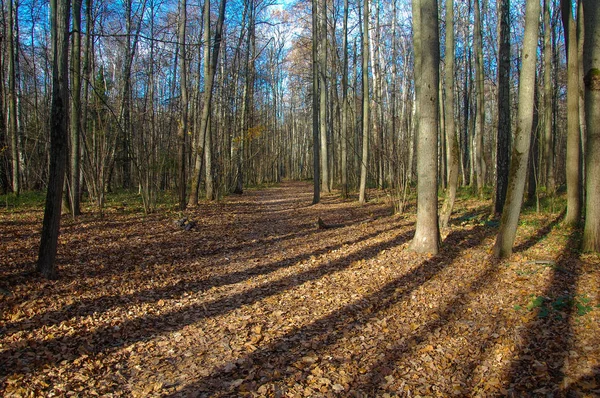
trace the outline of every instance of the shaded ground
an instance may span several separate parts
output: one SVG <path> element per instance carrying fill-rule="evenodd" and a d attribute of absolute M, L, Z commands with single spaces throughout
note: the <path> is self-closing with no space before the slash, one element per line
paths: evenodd
<path fill-rule="evenodd" d="M 488 203 L 460 201 L 450 229 L 445 232 L 443 250 L 438 256 L 421 256 L 406 250 L 414 231 L 414 214 L 392 216 L 385 202 L 361 206 L 328 195 L 320 205 L 311 206 L 311 185 L 291 182 L 266 190 L 254 190 L 215 204 L 205 204 L 186 214 L 199 225 L 187 232 L 172 224 L 179 215 L 163 213 L 145 216 L 121 209 L 102 220 L 87 215 L 76 221 L 65 219 L 59 246 L 59 281 L 45 281 L 31 274 L 38 244 L 42 212 L 0 210 L 0 396 L 265 396 L 288 397 L 350 396 L 600 396 L 600 268 L 598 256 L 579 256 L 577 231 L 566 230 L 559 224 L 560 214 L 528 215 L 520 227 L 516 253 L 509 261 L 495 262 L 489 256 L 497 225 L 485 221 Z M 319 215 L 327 224 L 344 224 L 336 228 L 319 229 L 314 226 Z"/>

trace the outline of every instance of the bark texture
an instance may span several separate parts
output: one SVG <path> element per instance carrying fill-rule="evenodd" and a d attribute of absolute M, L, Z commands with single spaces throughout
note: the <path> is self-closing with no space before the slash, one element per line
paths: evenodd
<path fill-rule="evenodd" d="M 517 118 L 517 126 L 511 161 L 507 196 L 503 211 L 499 230 L 494 247 L 494 255 L 499 258 L 504 258 L 511 255 L 516 233 L 525 186 L 533 117 L 538 34 L 540 11 L 540 3 L 536 1 L 531 1 L 526 4 L 525 29 L 523 41 L 522 60 L 519 85 L 519 96 Z"/>

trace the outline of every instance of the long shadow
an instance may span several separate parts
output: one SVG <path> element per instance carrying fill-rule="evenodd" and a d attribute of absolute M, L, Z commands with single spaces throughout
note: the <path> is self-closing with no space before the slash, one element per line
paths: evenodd
<path fill-rule="evenodd" d="M 559 223 L 564 217 L 565 212 L 564 211 L 561 213 L 550 222 L 536 232 L 536 234 L 532 236 L 524 242 L 514 247 L 513 252 L 517 253 L 525 251 L 534 246 L 550 233 L 555 226 L 559 224 Z"/>
<path fill-rule="evenodd" d="M 152 238 L 145 235 L 141 241 L 129 239 L 126 245 L 116 248 L 112 247 L 90 246 L 89 242 L 80 242 L 69 246 L 70 253 L 78 253 L 83 247 L 87 249 L 85 253 L 69 259 L 70 264 L 61 264 L 61 283 L 67 285 L 72 281 L 79 281 L 82 276 L 100 281 L 105 280 L 107 284 L 113 284 L 116 276 L 121 280 L 126 277 L 128 272 L 135 272 L 137 277 L 146 275 L 150 278 L 155 277 L 166 257 L 170 263 L 193 260 L 197 258 L 209 258 L 224 254 L 248 253 L 247 258 L 254 256 L 254 249 L 260 247 L 263 251 L 263 255 L 279 252 L 279 248 L 272 243 L 282 243 L 288 240 L 305 238 L 314 235 L 327 233 L 325 231 L 316 229 L 311 221 L 307 222 L 300 220 L 301 224 L 288 223 L 276 218 L 275 223 L 277 231 L 267 230 L 252 226 L 249 230 L 242 222 L 228 222 L 231 228 L 226 228 L 228 235 L 253 232 L 255 239 L 246 239 L 242 236 L 232 242 L 225 241 L 210 233 L 193 232 L 184 236 L 185 241 L 178 241 L 179 237 L 169 230 L 158 233 Z M 0 277 L 0 282 L 8 288 L 28 282 L 35 274 L 21 272 L 22 268 Z M 146 260 L 141 270 L 137 256 L 147 247 L 152 247 L 156 253 L 161 253 L 161 257 L 151 261 Z M 93 259 L 103 259 L 106 264 L 116 263 L 125 265 L 121 268 L 111 267 L 89 267 L 82 271 L 80 264 L 88 264 Z M 366 208 L 351 215 L 355 219 L 347 227 L 364 222 L 362 213 L 367 213 Z M 339 218 L 348 211 L 345 209 L 334 209 L 328 213 Z M 188 267 L 183 267 L 182 277 L 189 273 Z M 28 295 L 19 298 L 21 302 L 28 300 Z M 386 212 L 381 209 L 375 208 L 373 213 Z M 195 250 L 191 253 L 187 250 L 191 247 Z M 113 225 L 123 225 L 123 221 Z M 68 258 L 58 259 L 64 262 Z M 297 200 L 291 204 L 299 204 Z M 396 225 L 397 229 L 404 225 Z M 177 275 L 169 274 L 170 278 Z M 355 243 L 353 240 L 345 243 Z M 236 259 L 242 261 L 244 257 Z M 30 264 L 24 263 L 24 267 Z"/>
<path fill-rule="evenodd" d="M 114 325 L 103 326 L 92 331 L 82 331 L 71 336 L 50 338 L 42 341 L 27 341 L 27 348 L 19 347 L 12 347 L 0 353 L 0 377 L 4 377 L 14 371 L 14 361 L 28 361 L 27 350 L 44 353 L 43 357 L 38 357 L 34 363 L 20 364 L 19 368 L 29 373 L 41 368 L 59 359 L 63 361 L 73 361 L 85 354 L 76 348 L 82 347 L 91 355 L 110 352 L 128 345 L 181 329 L 204 319 L 225 314 L 244 305 L 250 305 L 270 296 L 286 291 L 310 281 L 319 279 L 328 274 L 340 271 L 348 267 L 356 260 L 366 260 L 377 256 L 381 251 L 395 247 L 407 241 L 412 236 L 413 230 L 399 235 L 385 242 L 370 245 L 345 257 L 302 272 L 297 273 L 249 290 L 205 303 L 199 303 L 156 315 L 149 315 L 127 321 L 119 325 L 121 338 L 114 336 Z"/>
<path fill-rule="evenodd" d="M 384 383 L 389 371 L 394 368 L 396 363 L 414 352 L 419 345 L 426 341 L 433 331 L 448 325 L 453 321 L 460 319 L 460 316 L 466 313 L 467 309 L 468 296 L 479 293 L 498 279 L 497 264 L 494 260 L 490 260 L 490 265 L 466 287 L 462 289 L 449 301 L 444 304 L 444 310 L 438 312 L 438 317 L 420 326 L 413 335 L 387 350 L 383 358 L 372 366 L 370 371 L 366 373 L 367 377 L 363 380 L 353 383 L 350 388 L 357 391 L 366 392 L 371 396 L 375 396 L 380 385 Z M 468 364 L 461 363 L 462 368 L 467 367 L 467 373 L 472 372 L 478 364 L 475 360 Z M 483 352 L 494 342 L 489 339 L 478 349 Z M 454 391 L 438 391 L 438 393 L 453 395 Z"/>
<path fill-rule="evenodd" d="M 386 310 L 410 295 L 413 291 L 434 277 L 457 258 L 462 251 L 478 245 L 492 231 L 487 229 L 483 232 L 484 227 L 477 227 L 470 231 L 453 231 L 448 239 L 461 242 L 456 245 L 445 247 L 440 254 L 427 260 L 409 272 L 384 285 L 380 290 L 309 324 L 295 329 L 278 338 L 271 343 L 238 360 L 237 363 L 254 364 L 259 363 L 264 368 L 277 369 L 279 374 L 276 379 L 281 380 L 293 375 L 294 369 L 292 364 L 312 352 L 322 352 L 353 330 L 360 328 Z M 251 370 L 242 367 L 231 370 L 229 364 L 214 370 L 209 376 L 203 377 L 179 391 L 172 393 L 169 397 L 190 396 L 202 397 L 223 393 L 236 396 L 236 391 L 223 391 L 236 380 L 245 379 Z M 259 386 L 244 386 L 245 391 L 249 388 L 255 388 Z"/>
<path fill-rule="evenodd" d="M 22 330 L 54 325 L 75 317 L 83 317 L 94 314 L 101 314 L 119 306 L 156 302 L 162 300 L 179 298 L 188 292 L 200 293 L 215 287 L 219 287 L 236 284 L 257 276 L 265 275 L 281 269 L 293 266 L 314 256 L 318 256 L 340 248 L 346 245 L 350 245 L 373 238 L 393 229 L 389 228 L 384 230 L 379 230 L 355 239 L 348 239 L 333 245 L 328 245 L 313 251 L 304 253 L 275 262 L 257 266 L 234 272 L 200 279 L 182 280 L 177 283 L 157 288 L 148 288 L 130 294 L 105 296 L 81 300 L 55 311 L 45 312 L 24 320 L 8 323 L 0 329 L 0 333 L 7 335 L 16 333 Z"/>
<path fill-rule="evenodd" d="M 572 258 L 579 258 L 574 251 L 579 245 L 579 231 L 574 231 L 570 236 L 566 245 L 554 269 L 551 281 L 543 295 L 545 301 L 536 311 L 537 317 L 528 324 L 523 339 L 524 343 L 520 350 L 519 356 L 514 362 L 508 375 L 510 379 L 507 390 L 515 396 L 524 396 L 533 392 L 553 395 L 559 391 L 564 377 L 563 368 L 570 349 L 573 336 L 571 321 L 573 310 L 572 301 L 575 295 L 580 263 L 573 264 Z"/>

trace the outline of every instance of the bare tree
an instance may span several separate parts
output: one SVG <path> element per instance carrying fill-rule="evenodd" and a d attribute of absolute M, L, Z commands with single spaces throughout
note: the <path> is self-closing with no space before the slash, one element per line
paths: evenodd
<path fill-rule="evenodd" d="M 70 0 L 50 0 L 52 51 L 52 99 L 50 119 L 50 138 L 51 142 L 50 161 L 50 169 L 43 224 L 37 266 L 37 270 L 46 278 L 56 278 L 56 269 L 55 262 L 60 224 L 63 187 L 68 154 L 67 148 L 68 134 L 68 103 L 69 99 L 68 88 L 68 61 L 70 4 Z"/>
<path fill-rule="evenodd" d="M 446 0 L 446 33 L 445 70 L 446 100 L 445 108 L 446 114 L 445 121 L 448 157 L 449 160 L 448 165 L 449 172 L 448 179 L 448 188 L 446 198 L 440 216 L 440 226 L 443 228 L 447 227 L 455 200 L 458 182 L 459 160 L 458 142 L 456 137 L 455 126 L 455 113 L 454 100 L 455 96 L 454 73 L 455 58 L 454 35 L 454 0 Z"/>
<path fill-rule="evenodd" d="M 494 256 L 501 258 L 510 256 L 515 238 L 525 185 L 533 119 L 535 82 L 540 5 L 540 1 L 531 1 L 526 4 L 525 23 L 525 30 L 523 38 L 522 61 L 520 73 L 517 123 L 512 154 L 506 202 L 504 206 L 499 230 L 494 247 Z"/>
<path fill-rule="evenodd" d="M 581 152 L 580 148 L 581 144 L 579 122 L 580 117 L 579 112 L 579 70 L 577 38 L 577 24 L 573 16 L 571 0 L 561 0 L 562 21 L 565 33 L 565 39 L 567 50 L 567 141 L 566 167 L 567 189 L 567 212 L 565 218 L 565 223 L 569 225 L 576 225 L 580 223 L 582 209 L 581 184 L 582 173 L 580 164 L 581 162 Z"/>
<path fill-rule="evenodd" d="M 511 120 L 510 87 L 510 0 L 502 0 L 499 7 L 499 22 L 500 26 L 499 31 L 498 78 L 498 120 L 497 143 L 496 170 L 496 194 L 494 208 L 495 214 L 500 215 L 505 202 L 508 184 L 510 155 Z"/>
<path fill-rule="evenodd" d="M 363 26 L 362 49 L 362 72 L 363 106 L 362 137 L 362 152 L 360 174 L 359 203 L 363 204 L 366 203 L 366 192 L 368 164 L 369 142 L 369 132 L 370 128 L 369 113 L 369 79 L 368 72 L 370 51 L 369 50 L 369 0 L 364 0 L 363 11 Z"/>

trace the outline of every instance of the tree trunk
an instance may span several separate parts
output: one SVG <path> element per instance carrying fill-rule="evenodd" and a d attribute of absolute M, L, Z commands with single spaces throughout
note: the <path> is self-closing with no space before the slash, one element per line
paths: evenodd
<path fill-rule="evenodd" d="M 74 217 L 80 215 L 80 207 L 81 191 L 80 187 L 81 169 L 81 150 L 80 146 L 81 140 L 81 84 L 82 80 L 81 75 L 81 18 L 82 0 L 73 0 L 73 13 L 72 54 L 71 58 L 72 66 L 72 74 L 71 79 L 72 83 L 71 104 L 71 149 L 70 169 L 71 175 L 69 194 L 71 212 Z"/>
<path fill-rule="evenodd" d="M 566 225 L 576 225 L 580 223 L 582 207 L 581 188 L 581 176 L 582 174 L 580 165 L 581 161 L 579 118 L 579 72 L 577 42 L 577 25 L 572 13 L 572 4 L 571 0 L 561 0 L 562 19 L 564 28 L 567 51 L 567 149 L 566 169 L 567 189 L 567 210 L 565 221 Z"/>
<path fill-rule="evenodd" d="M 319 124 L 319 98 L 318 94 L 319 86 L 318 43 L 318 0 L 312 0 L 312 121 L 313 143 L 313 199 L 312 203 L 316 204 L 320 202 L 320 190 L 321 184 L 320 179 L 321 175 L 320 171 Z"/>
<path fill-rule="evenodd" d="M 214 78 L 215 78 L 221 42 L 225 10 L 226 0 L 221 0 L 219 8 L 219 14 L 216 26 L 213 46 L 211 55 L 207 57 L 210 53 L 210 0 L 205 0 L 204 9 L 204 30 L 205 52 L 205 76 L 204 103 L 200 122 L 199 137 L 205 137 L 204 142 L 204 152 L 206 193 L 206 197 L 209 201 L 215 199 L 213 171 L 212 162 L 213 158 L 212 145 L 212 135 L 210 125 L 211 104 L 213 95 Z M 198 203 L 198 189 L 202 168 L 196 164 L 192 181 L 192 186 L 188 204 L 195 207 Z"/>
<path fill-rule="evenodd" d="M 57 273 L 55 263 L 60 225 L 62 197 L 67 158 L 68 122 L 68 56 L 69 36 L 70 0 L 50 0 L 51 20 L 52 55 L 52 98 L 50 120 L 50 138 L 51 142 L 49 179 L 37 266 L 37 270 L 46 278 L 55 278 Z"/>
<path fill-rule="evenodd" d="M 363 13 L 362 62 L 362 76 L 363 98 L 362 149 L 360 176 L 359 203 L 362 204 L 366 203 L 366 193 L 368 162 L 369 127 L 370 126 L 369 117 L 369 78 L 368 74 L 369 56 L 369 0 L 364 0 Z"/>
<path fill-rule="evenodd" d="M 484 180 L 484 171 L 485 169 L 483 151 L 483 139 L 485 119 L 484 98 L 484 87 L 483 54 L 482 33 L 481 8 L 479 0 L 475 0 L 474 8 L 474 36 L 475 58 L 475 81 L 476 103 L 475 126 L 475 132 L 473 145 L 474 165 L 477 191 L 481 198 L 483 194 Z"/>
<path fill-rule="evenodd" d="M 533 116 L 538 33 L 540 10 L 540 3 L 536 1 L 531 1 L 526 4 L 525 25 L 522 54 L 522 63 L 520 72 L 517 126 L 510 168 L 509 182 L 506 201 L 504 206 L 499 230 L 494 247 L 494 255 L 499 258 L 504 258 L 510 256 L 515 239 L 525 185 Z"/>
<path fill-rule="evenodd" d="M 456 196 L 458 182 L 459 162 L 459 156 L 458 143 L 455 130 L 455 118 L 454 93 L 455 89 L 454 78 L 455 51 L 454 46 L 454 0 L 446 0 L 446 36 L 445 65 L 446 103 L 445 108 L 446 114 L 445 121 L 448 157 L 448 189 L 440 217 L 440 227 L 446 228 L 450 218 Z"/>
<path fill-rule="evenodd" d="M 186 154 L 186 138 L 188 130 L 188 100 L 187 77 L 188 73 L 187 68 L 186 37 L 187 13 L 187 0 L 180 0 L 180 8 L 178 32 L 178 44 L 180 51 L 180 81 L 181 99 L 180 106 L 181 108 L 178 128 L 179 148 L 179 209 L 183 211 L 186 207 L 186 189 L 187 185 L 186 170 L 187 155 Z"/>
<path fill-rule="evenodd" d="M 582 247 L 583 251 L 600 252 L 600 177 L 600 120 L 600 4 L 595 0 L 583 0 L 584 14 L 584 29 L 585 33 L 583 66 L 584 70 L 586 128 L 586 158 L 585 162 L 586 178 L 586 213 Z"/>
<path fill-rule="evenodd" d="M 544 49 L 543 53 L 544 59 L 544 104 L 543 108 L 544 112 L 544 151 L 545 167 L 544 171 L 546 191 L 550 195 L 554 195 L 556 189 L 555 185 L 554 162 L 555 155 L 554 150 L 553 119 L 553 97 L 554 91 L 552 85 L 552 47 L 551 43 L 552 35 L 552 27 L 550 21 L 550 10 L 551 4 L 549 0 L 544 0 Z"/>
<path fill-rule="evenodd" d="M 344 199 L 348 197 L 348 171 L 347 160 L 348 120 L 348 15 L 349 13 L 348 0 L 344 0 L 343 33 L 342 58 L 343 56 L 342 85 L 342 106 L 341 129 L 341 195 Z"/>
<path fill-rule="evenodd" d="M 411 244 L 411 249 L 420 253 L 438 254 L 440 238 L 438 222 L 437 197 L 437 179 L 438 161 L 437 150 L 438 146 L 439 108 L 439 50 L 438 11 L 437 0 L 412 0 L 413 20 L 419 27 L 421 41 L 419 52 L 415 52 L 415 59 L 420 58 L 420 69 L 415 70 L 422 78 L 417 98 L 419 112 L 418 117 L 417 179 L 417 211 L 416 232 Z M 420 9 L 420 18 L 414 18 L 415 11 Z M 417 40 L 416 34 L 413 41 Z"/>
<path fill-rule="evenodd" d="M 17 97 L 18 95 L 16 81 L 16 58 L 19 54 L 16 54 L 16 41 L 18 38 L 15 34 L 14 29 L 17 17 L 17 13 L 14 7 L 14 0 L 8 0 L 8 44 L 7 48 L 8 54 L 8 124 L 8 132 L 11 142 L 12 170 L 12 189 L 15 194 L 19 195 L 21 190 L 20 179 L 19 144 L 17 105 Z"/>
<path fill-rule="evenodd" d="M 505 202 L 507 192 L 509 172 L 511 132 L 510 78 L 510 0 L 502 0 L 500 7 L 500 15 L 499 19 L 500 23 L 498 66 L 498 119 L 496 168 L 496 183 L 495 214 L 500 216 Z"/>

